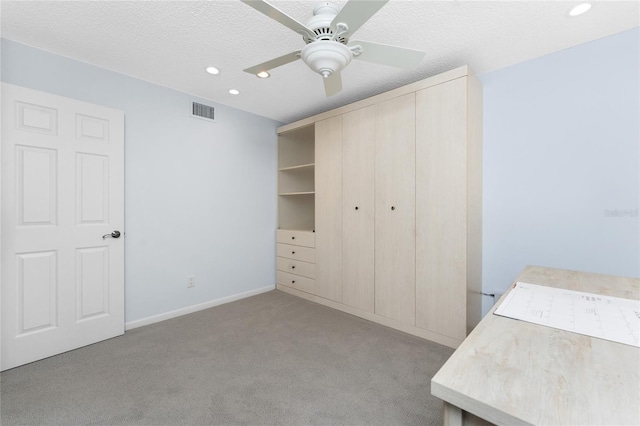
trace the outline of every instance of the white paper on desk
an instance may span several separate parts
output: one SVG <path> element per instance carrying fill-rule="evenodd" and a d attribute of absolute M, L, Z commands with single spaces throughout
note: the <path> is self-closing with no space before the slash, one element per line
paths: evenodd
<path fill-rule="evenodd" d="M 634 346 L 640 348 L 640 301 L 525 283 L 518 281 L 493 314 L 499 315 L 603 339 Z"/>

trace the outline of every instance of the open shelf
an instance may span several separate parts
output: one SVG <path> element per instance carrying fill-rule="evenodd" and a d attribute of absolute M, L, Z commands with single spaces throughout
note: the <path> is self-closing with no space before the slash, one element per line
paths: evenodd
<path fill-rule="evenodd" d="M 309 163 L 311 164 L 305 164 L 293 166 L 285 167 L 279 169 L 279 171 L 293 171 L 305 169 L 314 169 L 315 164 L 313 163 Z"/>
<path fill-rule="evenodd" d="M 315 198 L 313 193 L 305 194 L 287 195 L 279 194 L 278 199 L 278 224 L 281 229 L 315 230 Z"/>
<path fill-rule="evenodd" d="M 309 230 L 315 229 L 315 127 L 313 124 L 308 126 L 281 133 L 278 138 L 278 227 L 282 229 Z"/>
<path fill-rule="evenodd" d="M 278 140 L 278 165 L 279 169 L 297 168 L 297 167 L 310 165 L 314 163 L 315 151 L 315 146 L 314 142 L 315 136 L 315 128 L 313 124 L 302 128 L 296 129 L 280 134 Z"/>
<path fill-rule="evenodd" d="M 315 167 L 306 165 L 301 167 L 299 166 L 289 167 L 278 171 L 278 191 L 280 194 L 301 193 L 313 193 L 315 188 L 314 183 L 314 179 Z"/>
<path fill-rule="evenodd" d="M 305 195 L 311 195 L 316 193 L 314 191 L 310 191 L 308 192 L 296 192 L 280 193 L 277 195 L 284 196 L 288 196 Z"/>

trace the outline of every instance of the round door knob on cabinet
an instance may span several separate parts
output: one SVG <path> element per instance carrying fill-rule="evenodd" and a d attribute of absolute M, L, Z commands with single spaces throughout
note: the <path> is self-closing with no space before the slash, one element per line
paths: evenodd
<path fill-rule="evenodd" d="M 292 255 L 295 255 L 295 251 L 292 251 Z"/>
<path fill-rule="evenodd" d="M 290 238 L 293 240 L 295 240 L 295 237 L 293 236 Z"/>
<path fill-rule="evenodd" d="M 360 209 L 359 208 L 357 205 L 355 208 L 356 211 Z"/>
<path fill-rule="evenodd" d="M 295 280 L 292 280 L 292 284 L 295 284 Z"/>
<path fill-rule="evenodd" d="M 391 210 L 394 211 L 395 210 L 395 206 L 391 206 Z"/>
<path fill-rule="evenodd" d="M 292 264 L 291 269 L 295 269 L 295 265 L 293 265 Z"/>

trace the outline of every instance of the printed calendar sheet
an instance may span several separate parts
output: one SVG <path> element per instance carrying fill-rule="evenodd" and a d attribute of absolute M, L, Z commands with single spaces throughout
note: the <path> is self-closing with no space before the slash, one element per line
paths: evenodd
<path fill-rule="evenodd" d="M 498 308 L 494 312 L 494 314 L 568 331 L 638 347 L 640 347 L 640 301 L 556 288 L 520 282 L 517 282 Z"/>

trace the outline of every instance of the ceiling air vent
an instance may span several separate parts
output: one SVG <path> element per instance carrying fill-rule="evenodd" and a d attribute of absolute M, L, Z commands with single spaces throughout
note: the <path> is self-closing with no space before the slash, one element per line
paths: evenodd
<path fill-rule="evenodd" d="M 192 116 L 206 119 L 211 120 L 215 120 L 214 107 L 202 104 L 196 102 L 192 102 Z"/>

